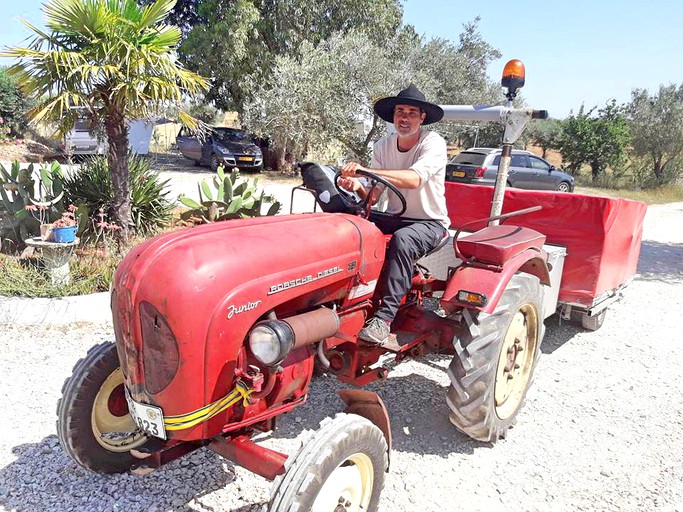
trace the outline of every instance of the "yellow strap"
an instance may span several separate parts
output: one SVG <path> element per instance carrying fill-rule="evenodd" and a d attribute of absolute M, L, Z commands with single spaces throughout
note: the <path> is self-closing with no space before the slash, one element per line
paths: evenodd
<path fill-rule="evenodd" d="M 224 411 L 242 399 L 243 406 L 247 406 L 251 403 L 250 396 L 254 390 L 249 388 L 244 382 L 238 381 L 234 389 L 226 396 L 214 402 L 195 411 L 182 415 L 169 416 L 164 419 L 164 423 L 166 430 L 172 431 L 185 429 L 193 427 L 211 418 Z"/>

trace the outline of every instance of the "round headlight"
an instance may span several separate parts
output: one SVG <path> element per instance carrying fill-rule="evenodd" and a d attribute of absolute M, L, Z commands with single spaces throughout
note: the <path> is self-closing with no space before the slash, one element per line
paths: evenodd
<path fill-rule="evenodd" d="M 291 328 L 286 322 L 275 320 L 267 320 L 256 325 L 249 334 L 249 342 L 250 348 L 253 354 L 263 365 L 272 366 L 279 364 L 288 354 L 292 349 L 294 342 L 294 336 Z"/>

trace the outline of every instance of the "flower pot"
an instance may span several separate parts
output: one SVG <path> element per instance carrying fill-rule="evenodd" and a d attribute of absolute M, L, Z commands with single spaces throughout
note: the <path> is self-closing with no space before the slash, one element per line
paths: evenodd
<path fill-rule="evenodd" d="M 75 241 L 75 237 L 77 226 L 69 226 L 65 227 L 52 227 L 52 240 L 57 243 L 70 243 Z"/>
<path fill-rule="evenodd" d="M 52 234 L 53 224 L 49 223 L 51 224 L 41 224 L 40 227 L 40 236 L 41 240 L 46 241 L 53 241 L 52 236 Z"/>

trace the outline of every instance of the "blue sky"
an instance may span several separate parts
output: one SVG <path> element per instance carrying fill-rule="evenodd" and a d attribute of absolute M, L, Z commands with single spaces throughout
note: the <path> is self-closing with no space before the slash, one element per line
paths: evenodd
<path fill-rule="evenodd" d="M 463 24 L 480 15 L 479 29 L 484 40 L 502 52 L 503 57 L 488 68 L 489 76 L 497 80 L 507 59 L 517 58 L 525 62 L 527 77 L 523 94 L 529 106 L 550 111 L 551 116 L 561 118 L 584 103 L 588 107 L 601 106 L 612 97 L 621 102 L 628 102 L 632 88 L 646 88 L 653 94 L 661 84 L 683 84 L 683 0 L 586 0 L 560 1 L 521 0 L 515 1 L 486 0 L 463 2 L 452 0 L 404 0 L 404 21 L 415 26 L 417 32 L 428 37 L 441 37 L 457 42 Z M 0 47 L 18 44 L 31 33 L 17 19 L 23 18 L 37 25 L 42 25 L 41 2 L 36 0 L 0 0 Z"/>

